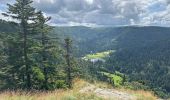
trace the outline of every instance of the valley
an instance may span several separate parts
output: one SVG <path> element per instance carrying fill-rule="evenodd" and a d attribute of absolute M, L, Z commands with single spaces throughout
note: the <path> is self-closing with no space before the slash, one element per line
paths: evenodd
<path fill-rule="evenodd" d="M 80 57 L 84 56 L 88 58 L 101 58 L 104 56 L 100 53 L 110 50 L 114 50 L 117 52 L 110 53 L 108 58 L 106 58 L 103 64 L 96 64 L 96 69 L 94 70 L 101 71 L 105 70 L 104 71 L 112 74 L 116 71 L 123 73 L 129 77 L 129 81 L 134 82 L 132 81 L 137 81 L 144 86 L 145 89 L 145 85 L 151 87 L 151 90 L 155 91 L 159 94 L 169 94 L 169 90 L 170 84 L 169 86 L 170 74 L 169 76 L 170 68 L 170 62 L 169 64 L 170 59 L 168 55 L 170 54 L 169 48 L 170 40 L 169 42 L 170 35 L 169 30 L 170 32 L 170 29 L 166 27 L 158 27 L 154 26 L 142 27 L 129 26 L 125 27 L 105 27 L 95 28 L 76 26 L 78 27 L 64 27 L 56 28 L 56 31 L 61 32 L 59 31 L 63 30 L 62 32 L 65 36 L 69 36 L 72 37 L 75 45 L 76 51 L 79 53 L 75 54 L 79 57 Z M 163 98 L 166 95 L 162 95 Z M 164 91 L 164 93 L 161 92 Z M 93 52 L 92 54 L 90 53 Z"/>

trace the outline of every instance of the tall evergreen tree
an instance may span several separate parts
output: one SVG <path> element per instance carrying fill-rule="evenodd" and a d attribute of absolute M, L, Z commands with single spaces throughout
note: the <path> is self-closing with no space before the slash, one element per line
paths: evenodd
<path fill-rule="evenodd" d="M 48 78 L 47 73 L 48 75 L 47 68 L 45 66 L 46 61 L 47 63 L 46 52 L 46 42 L 48 42 L 48 37 L 45 32 L 47 31 L 45 30 L 49 30 L 45 28 L 49 27 L 47 26 L 45 26 L 47 21 L 51 20 L 50 19 L 50 17 L 46 18 L 45 19 L 42 13 L 43 12 L 40 12 L 38 17 L 39 19 L 41 30 L 42 28 L 41 35 L 41 41 L 43 49 L 42 51 L 43 53 L 42 52 L 42 57 L 43 71 L 45 78 L 44 85 L 45 89 L 48 89 Z M 46 32 L 48 33 L 48 31 Z"/>
<path fill-rule="evenodd" d="M 31 74 L 30 76 L 31 71 L 31 67 L 29 63 L 28 52 L 28 35 L 32 33 L 32 30 L 34 26 L 31 25 L 33 25 L 32 23 L 34 20 L 36 16 L 35 12 L 35 8 L 33 8 L 31 4 L 34 2 L 31 0 L 16 0 L 15 4 L 11 5 L 12 4 L 7 4 L 8 6 L 8 12 L 5 14 L 3 15 L 7 16 L 12 17 L 12 18 L 18 20 L 20 24 L 20 28 L 22 40 L 23 48 L 22 46 L 23 50 L 23 59 L 24 63 L 23 61 L 25 67 L 26 81 L 26 85 L 27 89 L 30 89 L 31 87 Z"/>
<path fill-rule="evenodd" d="M 63 56 L 62 58 L 63 51 L 58 43 L 58 38 L 53 36 L 52 38 L 50 35 L 51 30 L 52 32 L 52 27 L 46 24 L 51 18 L 49 17 L 44 17 L 43 13 L 40 10 L 37 14 L 37 18 L 36 23 L 38 27 L 36 28 L 36 32 L 39 33 L 40 33 L 37 37 L 37 38 L 39 41 L 39 55 L 36 63 L 38 62 L 38 69 L 40 69 L 43 74 L 44 78 L 42 83 L 43 83 L 41 88 L 48 90 L 49 89 L 53 89 L 57 87 L 59 87 L 55 85 L 59 83 L 57 83 L 58 77 L 58 70 L 62 71 L 61 70 L 63 66 L 64 64 Z M 61 68 L 59 68 L 60 66 Z"/>
<path fill-rule="evenodd" d="M 44 17 L 42 12 L 40 11 L 36 14 L 38 15 L 37 22 L 38 25 L 37 32 L 40 32 L 41 34 L 40 38 L 41 44 L 41 48 L 42 46 L 41 50 L 42 62 L 39 63 L 41 63 L 44 76 L 44 81 L 43 88 L 48 89 L 48 74 L 47 76 L 48 72 L 47 65 L 48 59 L 47 55 L 48 51 L 49 48 L 47 46 L 50 39 L 47 34 L 48 34 L 51 28 L 47 25 L 46 26 L 46 22 L 47 22 L 52 18 L 48 17 L 46 18 Z"/>
<path fill-rule="evenodd" d="M 67 68 L 66 67 L 67 75 L 67 83 L 70 89 L 72 87 L 72 83 L 71 70 L 71 56 L 70 58 L 71 54 L 70 56 L 71 52 L 70 54 L 71 46 L 72 42 L 70 38 L 66 38 L 65 41 L 66 52 L 66 56 Z"/>

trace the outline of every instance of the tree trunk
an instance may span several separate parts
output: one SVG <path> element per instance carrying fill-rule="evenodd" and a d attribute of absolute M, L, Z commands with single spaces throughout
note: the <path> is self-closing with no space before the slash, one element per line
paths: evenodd
<path fill-rule="evenodd" d="M 27 42 L 27 30 L 26 26 L 27 28 L 26 23 L 23 19 L 22 21 L 23 33 L 24 37 L 23 35 L 23 46 L 24 60 L 24 64 L 26 68 L 26 76 L 27 80 L 26 81 L 26 85 L 27 89 L 30 89 L 31 87 L 31 80 L 30 73 L 30 69 L 28 61 L 28 57 L 27 53 L 28 55 L 27 49 L 28 51 Z"/>
<path fill-rule="evenodd" d="M 47 67 L 46 69 L 45 62 L 47 61 L 46 57 L 45 46 L 45 41 L 46 43 L 45 38 L 46 40 L 45 35 L 42 31 L 42 40 L 43 52 L 42 56 L 43 60 L 43 69 L 45 78 L 44 83 L 44 87 L 47 91 L 48 87 L 48 78 L 47 73 L 48 75 L 47 71 Z M 42 26 L 42 28 L 43 28 L 43 27 Z"/>
<path fill-rule="evenodd" d="M 70 57 L 70 40 L 68 39 L 65 40 L 66 44 L 66 55 L 67 69 L 67 76 L 68 80 L 67 78 L 69 88 L 72 88 L 72 83 L 71 74 L 71 70 Z"/>

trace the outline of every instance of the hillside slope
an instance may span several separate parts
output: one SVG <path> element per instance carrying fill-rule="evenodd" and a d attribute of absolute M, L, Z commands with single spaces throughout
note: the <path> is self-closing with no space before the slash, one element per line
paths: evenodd
<path fill-rule="evenodd" d="M 90 83 L 86 81 L 80 79 L 76 79 L 74 82 L 74 86 L 72 90 L 58 90 L 51 92 L 26 92 L 28 93 L 20 91 L 14 92 L 5 92 L 0 94 L 0 100 L 157 100 L 157 96 L 156 98 L 152 93 L 145 91 L 141 91 L 123 90 L 124 89 L 120 90 L 112 89 L 112 87 L 105 83 L 98 82 L 92 83 Z"/>
<path fill-rule="evenodd" d="M 56 27 L 55 30 L 55 34 L 57 34 L 65 36 L 69 36 L 73 38 L 74 43 L 76 43 L 80 56 L 82 56 L 86 54 L 91 53 L 91 51 L 95 53 L 109 50 L 114 49 L 119 49 L 131 47 L 132 48 L 144 46 L 149 45 L 151 45 L 160 41 L 165 41 L 169 39 L 170 37 L 170 28 L 162 27 L 156 27 L 152 26 L 144 27 L 135 27 L 131 26 L 121 27 L 98 27 L 94 28 L 88 27 L 79 26 L 76 26 L 72 27 Z"/>
<path fill-rule="evenodd" d="M 101 67 L 104 66 L 107 71 L 111 73 L 114 73 L 114 71 L 118 71 L 125 74 L 129 76 L 129 81 L 136 81 L 141 82 L 141 84 L 149 86 L 151 90 L 155 91 L 156 93 L 157 94 L 164 98 L 168 97 L 167 96 L 170 92 L 170 56 L 170 45 L 169 47 L 170 41 L 170 28 L 166 27 L 159 27 L 153 26 L 143 27 L 128 26 L 124 27 L 99 27 L 95 28 L 85 27 L 57 27 L 55 30 L 56 32 L 63 33 L 63 35 L 72 37 L 76 48 L 77 48 L 78 54 L 79 57 L 83 57 L 89 54 L 92 54 L 100 52 L 104 52 L 110 50 L 114 50 L 115 52 L 111 54 L 104 65 L 101 65 Z"/>

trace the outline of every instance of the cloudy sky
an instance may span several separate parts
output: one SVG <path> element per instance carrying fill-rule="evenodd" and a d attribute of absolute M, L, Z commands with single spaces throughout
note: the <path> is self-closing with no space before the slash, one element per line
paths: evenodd
<path fill-rule="evenodd" d="M 51 16 L 52 18 L 50 24 L 55 25 L 76 25 L 97 26 L 111 26 L 132 25 L 147 25 L 166 26 L 170 27 L 170 0 L 34 0 L 34 4 L 33 5 L 38 9 L 43 11 L 47 16 Z M 2 12 L 6 11 L 6 3 L 13 3 L 13 0 L 0 0 L 0 12 Z M 4 18 L 1 14 L 0 18 Z"/>

